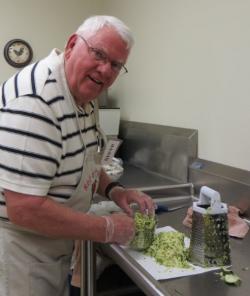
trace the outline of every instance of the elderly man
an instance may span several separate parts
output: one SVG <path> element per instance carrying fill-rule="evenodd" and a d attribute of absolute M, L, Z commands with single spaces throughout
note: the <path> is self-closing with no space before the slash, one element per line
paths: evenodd
<path fill-rule="evenodd" d="M 131 214 L 130 203 L 137 202 L 142 212 L 148 210 L 152 213 L 154 206 L 152 200 L 147 196 L 113 183 L 101 168 L 101 158 L 105 141 L 98 122 L 98 110 L 95 100 L 101 92 L 111 86 L 121 71 L 127 71 L 125 66 L 133 41 L 130 31 L 125 24 L 115 17 L 107 16 L 97 16 L 88 18 L 69 39 L 63 53 L 55 48 L 47 58 L 26 67 L 1 85 L 0 146 L 0 185 L 1 189 L 0 204 L 0 296 L 27 296 L 68 295 L 67 281 L 74 240 L 92 240 L 98 242 L 126 243 L 134 236 L 134 221 L 129 215 L 115 214 L 108 216 L 98 216 L 87 214 L 93 195 L 96 191 L 108 197 L 118 204 L 127 214 Z"/>

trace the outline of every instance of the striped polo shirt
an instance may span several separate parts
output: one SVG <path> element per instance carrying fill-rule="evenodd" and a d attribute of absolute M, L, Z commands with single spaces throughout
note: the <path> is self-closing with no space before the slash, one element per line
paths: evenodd
<path fill-rule="evenodd" d="M 54 49 L 48 57 L 34 64 L 27 66 L 0 86 L 0 213 L 0 217 L 7 218 L 7 214 L 3 189 L 8 189 L 20 193 L 41 196 L 48 196 L 60 203 L 67 201 L 79 182 L 83 166 L 83 156 L 86 146 L 87 150 L 97 149 L 97 132 L 94 108 L 94 102 L 88 103 L 84 109 L 78 109 L 74 104 L 74 100 L 70 93 L 66 81 L 63 64 L 63 54 Z M 81 136 L 81 132 L 84 139 L 84 145 Z"/>

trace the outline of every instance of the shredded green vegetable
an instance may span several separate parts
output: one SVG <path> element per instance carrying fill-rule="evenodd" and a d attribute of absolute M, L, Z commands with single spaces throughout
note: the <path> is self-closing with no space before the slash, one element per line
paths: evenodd
<path fill-rule="evenodd" d="M 146 250 L 145 254 L 146 254 L 152 257 L 159 263 L 167 267 L 176 268 L 190 268 L 190 264 L 188 262 L 188 250 L 184 244 L 184 234 L 177 231 L 171 231 L 169 232 L 162 232 L 156 235 L 154 240 L 150 247 Z"/>
<path fill-rule="evenodd" d="M 133 240 L 130 244 L 131 247 L 138 250 L 143 250 L 149 247 L 153 241 L 156 224 L 156 220 L 153 216 L 145 215 L 139 212 L 136 212 L 134 217 L 135 225 L 135 236 Z"/>
<path fill-rule="evenodd" d="M 136 211 L 134 219 L 135 223 L 136 230 L 154 229 L 154 228 L 156 224 L 155 218 L 152 216 L 146 215 Z"/>

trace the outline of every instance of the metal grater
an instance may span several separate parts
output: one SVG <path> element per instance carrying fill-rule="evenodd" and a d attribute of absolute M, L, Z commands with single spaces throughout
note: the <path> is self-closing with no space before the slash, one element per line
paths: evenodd
<path fill-rule="evenodd" d="M 191 262 L 197 265 L 205 267 L 214 266 L 221 266 L 230 265 L 231 261 L 230 256 L 227 213 L 228 211 L 226 203 L 221 203 L 220 194 L 216 191 L 208 187 L 204 186 L 201 189 L 198 202 L 193 202 L 193 215 L 190 248 L 189 250 Z"/>

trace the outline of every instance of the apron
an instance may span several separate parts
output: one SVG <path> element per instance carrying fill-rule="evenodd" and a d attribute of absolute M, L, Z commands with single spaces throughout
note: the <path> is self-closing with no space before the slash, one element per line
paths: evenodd
<path fill-rule="evenodd" d="M 0 221 L 0 296 L 69 296 L 69 290 L 68 275 L 70 271 L 70 267 L 73 249 L 74 241 L 63 239 L 51 239 L 8 222 L 4 221 Z M 82 175 L 77 187 L 65 205 L 78 211 L 85 212 L 89 209 L 93 195 L 97 191 L 101 166 L 100 160 L 102 154 L 93 151 L 85 154 Z M 99 132 L 103 138 L 102 131 Z"/>

